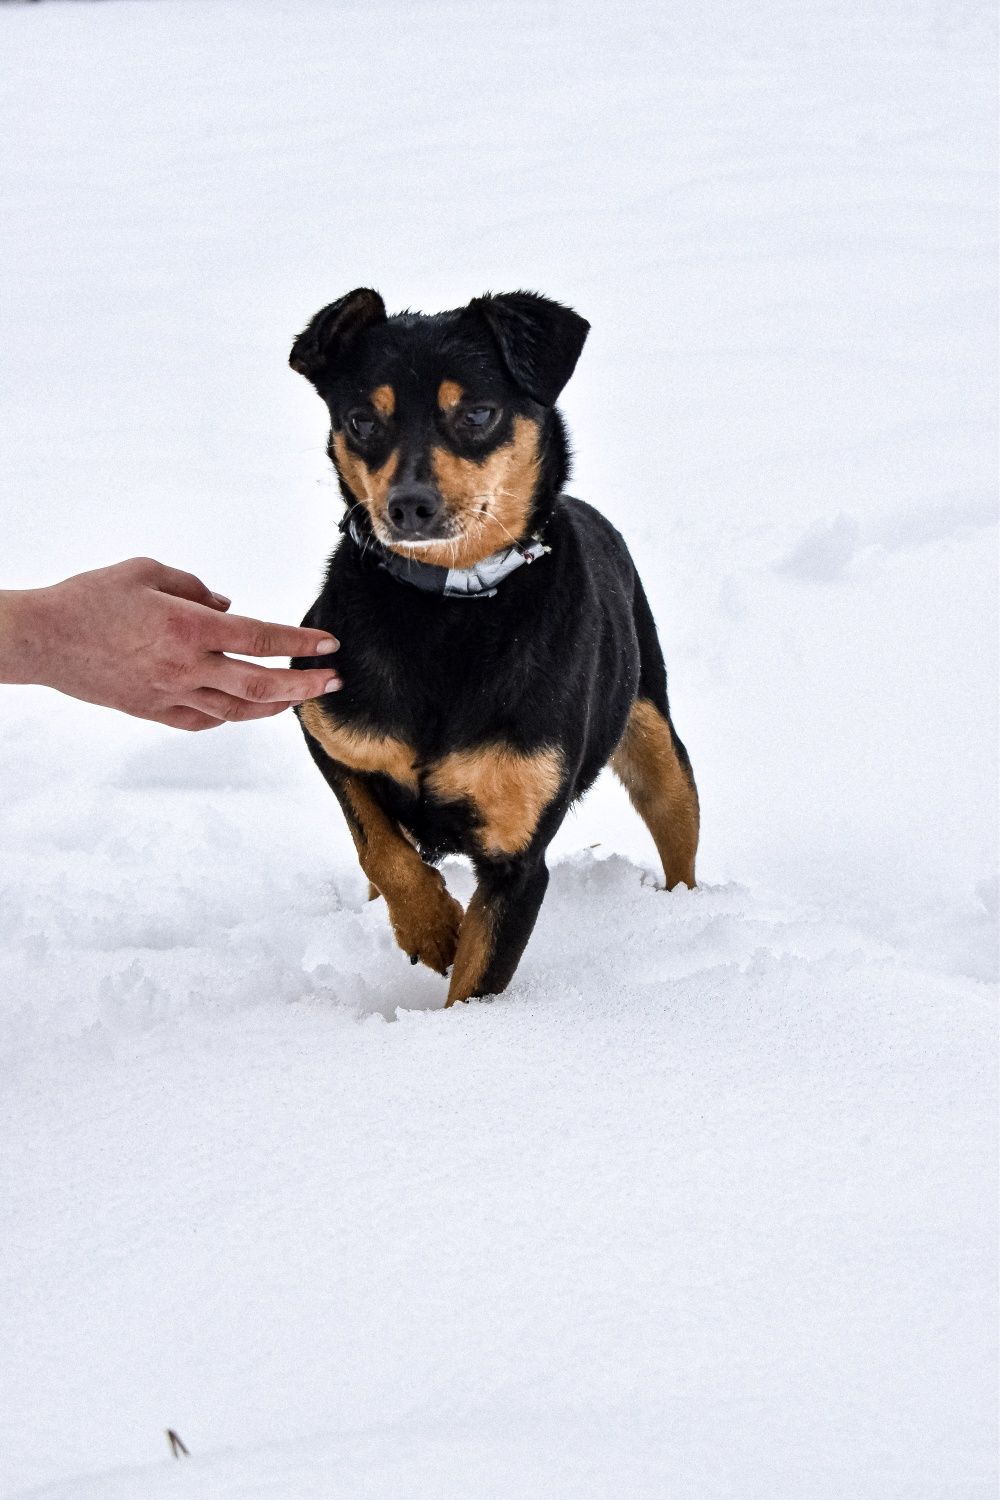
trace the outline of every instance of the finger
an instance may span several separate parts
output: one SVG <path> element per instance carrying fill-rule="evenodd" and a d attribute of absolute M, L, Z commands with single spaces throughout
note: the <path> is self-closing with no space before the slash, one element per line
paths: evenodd
<path fill-rule="evenodd" d="M 236 615 L 219 615 L 206 633 L 208 649 L 231 652 L 253 657 L 287 656 L 310 657 L 323 656 L 336 650 L 339 643 L 327 632 L 266 622 Z"/>
<path fill-rule="evenodd" d="M 340 678 L 328 668 L 303 670 L 260 667 L 218 654 L 213 654 L 206 658 L 203 686 L 255 703 L 297 703 L 339 690 L 342 684 Z"/>
<path fill-rule="evenodd" d="M 222 611 L 228 609 L 231 603 L 227 596 L 213 592 L 197 576 L 157 563 L 153 581 L 154 585 L 159 591 Z"/>
<path fill-rule="evenodd" d="M 191 731 L 199 731 L 220 726 L 223 720 L 200 712 L 191 708 L 179 707 L 155 716 L 156 721 L 170 727 Z"/>
<path fill-rule="evenodd" d="M 236 722 L 271 717 L 286 710 L 290 706 L 288 702 L 254 702 L 209 688 L 201 688 L 194 691 L 187 700 L 189 705 L 200 713 L 209 715 L 217 721 Z"/>

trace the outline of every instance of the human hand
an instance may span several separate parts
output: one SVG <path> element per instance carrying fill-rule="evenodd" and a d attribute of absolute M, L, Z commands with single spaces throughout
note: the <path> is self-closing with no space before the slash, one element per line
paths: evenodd
<path fill-rule="evenodd" d="M 74 697 L 178 728 L 200 730 L 228 721 L 270 717 L 291 705 L 338 689 L 342 683 L 331 669 L 266 668 L 223 654 L 231 651 L 253 656 L 320 656 L 335 651 L 339 643 L 326 633 L 225 614 L 231 601 L 212 592 L 197 578 L 144 557 L 72 577 L 45 589 L 0 592 L 0 682 L 43 684 Z"/>

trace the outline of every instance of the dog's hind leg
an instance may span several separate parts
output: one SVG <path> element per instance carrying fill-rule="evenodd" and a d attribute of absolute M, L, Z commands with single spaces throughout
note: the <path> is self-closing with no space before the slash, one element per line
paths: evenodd
<path fill-rule="evenodd" d="M 695 885 L 695 860 L 699 831 L 699 802 L 688 754 L 673 728 L 668 702 L 666 670 L 653 616 L 639 576 L 634 579 L 633 613 L 640 655 L 639 687 L 622 738 L 609 763 L 624 785 L 633 804 L 651 832 L 662 863 L 667 888 Z"/>
<path fill-rule="evenodd" d="M 638 698 L 633 705 L 623 737 L 609 763 L 626 788 L 634 806 L 650 830 L 662 863 L 667 890 L 681 884 L 695 886 L 695 860 L 699 828 L 699 809 L 697 792 L 685 750 L 675 735 L 670 721 L 649 699 Z"/>

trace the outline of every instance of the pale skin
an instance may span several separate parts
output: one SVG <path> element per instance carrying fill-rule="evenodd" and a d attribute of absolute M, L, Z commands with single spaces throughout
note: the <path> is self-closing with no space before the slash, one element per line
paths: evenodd
<path fill-rule="evenodd" d="M 329 655 L 340 644 L 327 633 L 228 614 L 230 600 L 212 591 L 196 577 L 144 557 L 76 575 L 47 588 L 0 591 L 0 683 L 43 685 L 82 700 L 180 729 L 203 730 L 227 722 L 270 717 L 292 705 L 340 688 L 341 682 L 331 667 L 301 671 L 238 660 L 228 653 L 252 657 Z"/>

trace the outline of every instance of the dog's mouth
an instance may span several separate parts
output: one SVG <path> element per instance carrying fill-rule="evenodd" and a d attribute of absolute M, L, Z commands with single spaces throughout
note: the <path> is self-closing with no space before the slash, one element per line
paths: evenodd
<path fill-rule="evenodd" d="M 369 507 L 374 534 L 382 545 L 400 554 L 450 568 L 470 567 L 515 540 L 489 509 L 492 496 L 477 496 L 474 506 L 455 507 L 442 497 L 431 515 L 414 515 L 412 507 L 400 518 L 398 510 L 394 514 L 391 500 L 377 511 Z"/>
<path fill-rule="evenodd" d="M 424 549 L 439 548 L 450 543 L 457 545 L 463 540 L 462 534 L 449 532 L 422 539 L 404 539 L 387 534 L 379 539 L 386 545 L 395 550 L 412 552 Z"/>
<path fill-rule="evenodd" d="M 372 527 L 378 541 L 388 548 L 407 553 L 461 543 L 466 535 L 465 529 L 456 518 L 445 515 L 435 519 L 434 523 L 421 527 L 407 527 L 398 525 L 387 512 L 372 515 Z"/>
<path fill-rule="evenodd" d="M 418 529 L 401 527 L 395 522 L 389 505 L 380 514 L 372 516 L 373 528 L 379 540 L 386 546 L 409 553 L 414 551 L 451 548 L 476 551 L 478 558 L 486 557 L 520 541 L 496 513 L 493 503 L 496 498 L 492 493 L 475 496 L 471 505 L 466 500 L 460 508 L 443 501 L 441 509 L 425 526 Z"/>

